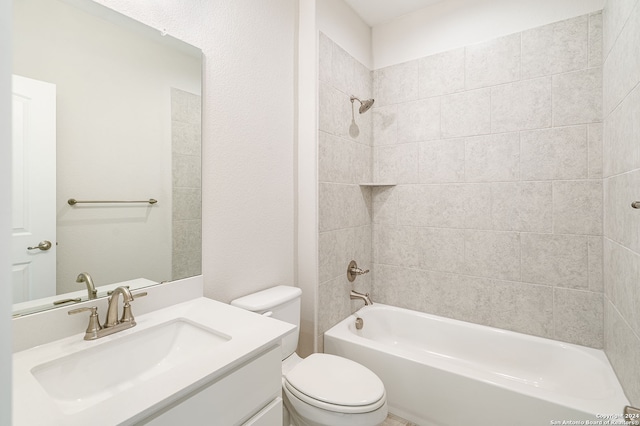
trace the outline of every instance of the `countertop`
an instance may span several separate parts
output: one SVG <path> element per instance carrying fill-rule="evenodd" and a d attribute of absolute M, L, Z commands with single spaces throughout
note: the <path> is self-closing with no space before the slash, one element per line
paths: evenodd
<path fill-rule="evenodd" d="M 262 316 L 209 299 L 202 297 L 135 317 L 138 326 L 92 341 L 83 341 L 84 333 L 78 334 L 13 354 L 13 426 L 54 425 L 127 425 L 136 423 L 162 408 L 182 398 L 278 344 L 282 337 L 295 330 L 293 325 Z M 49 395 L 30 371 L 37 366 L 89 348 L 96 348 L 109 342 L 161 324 L 176 318 L 181 318 L 228 335 L 231 339 L 207 353 L 194 354 L 190 363 L 178 366 L 162 374 L 137 383 L 134 387 L 123 389 L 116 394 L 81 411 L 69 414 L 64 411 L 59 403 Z M 108 369 L 109 365 L 96 367 Z"/>

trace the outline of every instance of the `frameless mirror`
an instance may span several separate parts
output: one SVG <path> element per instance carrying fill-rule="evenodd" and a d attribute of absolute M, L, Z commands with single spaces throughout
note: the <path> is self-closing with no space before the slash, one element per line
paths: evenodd
<path fill-rule="evenodd" d="M 12 245 L 14 316 L 88 299 L 86 282 L 76 282 L 80 273 L 89 273 L 98 289 L 98 296 L 105 296 L 108 289 L 125 284 L 135 288 L 201 274 L 201 97 L 202 54 L 199 49 L 89 0 L 15 0 L 13 8 L 13 241 Z"/>

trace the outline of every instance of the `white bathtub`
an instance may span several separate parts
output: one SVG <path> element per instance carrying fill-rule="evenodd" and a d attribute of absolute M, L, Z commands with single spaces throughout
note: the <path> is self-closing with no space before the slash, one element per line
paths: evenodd
<path fill-rule="evenodd" d="M 375 372 L 384 382 L 388 397 L 389 411 L 423 426 L 538 426 L 554 424 L 604 424 L 621 413 L 628 402 L 606 357 L 602 351 L 584 347 L 444 318 L 376 303 L 360 310 L 326 332 L 324 336 L 324 351 L 357 361 Z M 355 330 L 355 316 L 364 319 L 363 330 Z M 562 423 L 571 420 L 578 423 Z"/>

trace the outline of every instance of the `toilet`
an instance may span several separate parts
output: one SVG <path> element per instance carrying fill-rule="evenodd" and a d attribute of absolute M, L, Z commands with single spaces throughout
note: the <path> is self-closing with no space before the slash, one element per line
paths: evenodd
<path fill-rule="evenodd" d="M 335 355 L 315 353 L 303 359 L 295 353 L 298 342 L 300 319 L 300 306 L 301 290 L 295 287 L 285 286 L 276 286 L 232 301 L 231 305 L 293 324 L 298 327 L 298 331 L 290 334 L 282 339 L 282 392 L 285 408 L 284 413 L 283 426 L 374 426 L 381 425 L 387 417 L 386 393 L 383 383 L 375 373 L 358 363 Z"/>

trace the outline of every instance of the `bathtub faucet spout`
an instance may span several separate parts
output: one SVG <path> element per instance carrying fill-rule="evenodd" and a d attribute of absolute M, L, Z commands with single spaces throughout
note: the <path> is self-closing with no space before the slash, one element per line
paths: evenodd
<path fill-rule="evenodd" d="M 374 304 L 373 303 L 369 296 L 369 293 L 364 294 L 351 290 L 350 294 L 350 298 L 351 300 L 360 299 L 364 301 L 366 307 L 367 306 Z"/>

